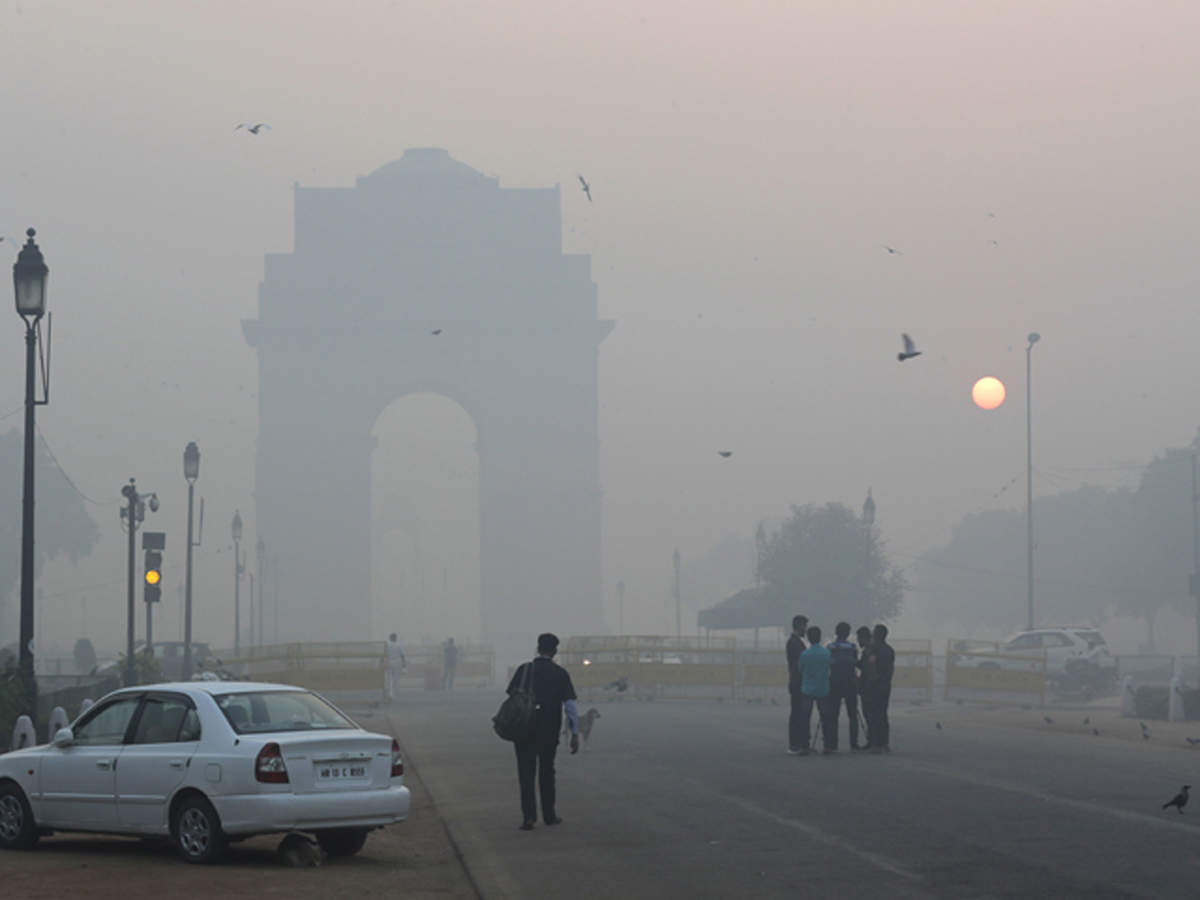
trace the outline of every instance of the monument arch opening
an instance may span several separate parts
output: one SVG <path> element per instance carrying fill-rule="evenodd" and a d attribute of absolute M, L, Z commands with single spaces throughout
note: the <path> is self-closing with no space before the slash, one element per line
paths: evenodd
<path fill-rule="evenodd" d="M 453 401 L 437 394 L 409 394 L 392 402 L 374 422 L 371 485 L 373 634 L 400 633 L 403 643 L 433 645 L 453 635 L 458 643 L 479 642 L 482 634 L 479 569 L 480 543 L 479 518 L 479 472 L 476 428 L 465 410 Z"/>

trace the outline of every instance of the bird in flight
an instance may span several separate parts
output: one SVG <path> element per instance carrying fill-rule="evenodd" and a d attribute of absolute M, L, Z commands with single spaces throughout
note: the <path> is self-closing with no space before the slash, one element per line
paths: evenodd
<path fill-rule="evenodd" d="M 255 124 L 245 123 L 240 123 L 234 130 L 246 129 L 250 134 L 258 135 L 263 128 L 269 130 L 272 128 L 268 124 L 260 122 Z"/>
<path fill-rule="evenodd" d="M 1179 813 L 1183 814 L 1183 807 L 1187 805 L 1189 798 L 1189 793 L 1190 785 L 1183 785 L 1180 792 L 1168 802 L 1162 805 L 1162 809 L 1164 810 L 1173 806 L 1176 807 Z"/>
<path fill-rule="evenodd" d="M 582 190 L 585 194 L 590 202 L 592 202 L 592 198 L 590 192 L 590 184 L 586 181 L 582 175 L 578 175 Z"/>
<path fill-rule="evenodd" d="M 718 451 L 718 455 L 723 458 L 729 458 L 733 455 L 733 451 L 725 450 Z"/>
<path fill-rule="evenodd" d="M 896 248 L 892 247 L 888 245 L 880 245 L 891 255 L 903 255 L 902 251 Z"/>
<path fill-rule="evenodd" d="M 906 332 L 902 334 L 903 351 L 899 353 L 897 357 L 901 363 L 908 359 L 921 355 L 922 351 L 916 350 L 915 345 L 912 339 Z"/>
<path fill-rule="evenodd" d="M 443 329 L 439 328 L 434 330 L 430 333 L 434 336 L 436 336 L 442 334 Z"/>

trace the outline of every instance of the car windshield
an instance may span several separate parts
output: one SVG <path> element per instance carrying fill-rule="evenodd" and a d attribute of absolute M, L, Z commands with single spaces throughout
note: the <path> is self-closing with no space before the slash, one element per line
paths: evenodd
<path fill-rule="evenodd" d="M 289 731 L 341 729 L 358 727 L 322 698 L 305 691 L 264 691 L 233 693 L 215 696 L 216 702 L 230 724 L 238 734 L 246 734 Z"/>
<path fill-rule="evenodd" d="M 1089 649 L 1093 649 L 1099 646 L 1106 646 L 1106 642 L 1102 635 L 1097 631 L 1076 631 L 1076 635 L 1087 642 Z"/>

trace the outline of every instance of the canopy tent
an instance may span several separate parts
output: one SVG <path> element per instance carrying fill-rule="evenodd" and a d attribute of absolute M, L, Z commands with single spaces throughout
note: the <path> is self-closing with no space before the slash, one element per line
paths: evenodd
<path fill-rule="evenodd" d="M 711 608 L 698 612 L 698 627 L 717 630 L 752 629 L 767 627 L 781 627 L 790 630 L 791 619 L 795 611 L 792 604 L 774 588 L 767 584 L 742 590 Z"/>

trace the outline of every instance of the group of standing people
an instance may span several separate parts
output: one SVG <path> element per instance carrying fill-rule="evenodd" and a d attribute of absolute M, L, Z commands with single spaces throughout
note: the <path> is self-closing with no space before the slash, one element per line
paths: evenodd
<path fill-rule="evenodd" d="M 878 753 L 890 752 L 890 730 L 888 708 L 895 665 L 895 652 L 887 642 L 888 630 L 885 625 L 863 626 L 856 631 L 857 646 L 849 640 L 851 625 L 845 622 L 837 623 L 834 640 L 823 646 L 821 628 L 808 625 L 807 616 L 796 615 L 792 621 L 793 630 L 786 647 L 791 703 L 788 730 L 788 753 L 807 756 L 812 750 L 811 720 L 813 707 L 817 707 L 824 754 L 832 754 L 838 751 L 840 710 L 846 706 L 851 750 Z M 866 735 L 860 735 L 860 700 Z"/>

